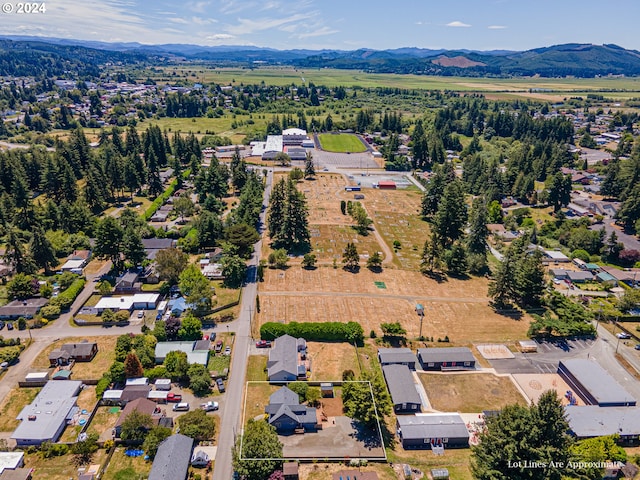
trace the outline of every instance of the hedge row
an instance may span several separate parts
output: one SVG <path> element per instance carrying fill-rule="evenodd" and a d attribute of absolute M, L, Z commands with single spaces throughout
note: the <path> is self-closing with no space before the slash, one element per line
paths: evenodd
<path fill-rule="evenodd" d="M 169 185 L 167 189 L 154 200 L 144 213 L 144 219 L 148 222 L 156 212 L 173 194 L 176 189 L 178 183 L 176 178 Z"/>
<path fill-rule="evenodd" d="M 0 363 L 7 362 L 11 364 L 13 362 L 19 357 L 20 353 L 24 350 L 25 346 L 21 344 L 22 345 L 11 346 L 0 348 Z"/>
<path fill-rule="evenodd" d="M 0 337 L 0 347 L 14 346 L 22 344 L 20 338 L 8 338 L 6 339 L 1 336 Z"/>
<path fill-rule="evenodd" d="M 71 286 L 61 293 L 56 297 L 52 298 L 48 305 L 53 306 L 59 306 L 62 311 L 68 310 L 71 306 L 76 298 L 80 293 L 83 290 L 86 280 L 82 277 L 75 280 L 71 285 Z"/>
<path fill-rule="evenodd" d="M 362 344 L 364 339 L 364 331 L 360 324 L 356 322 L 346 322 L 348 323 L 334 322 L 315 323 L 309 322 L 292 322 L 287 324 L 271 322 L 267 322 L 261 326 L 260 330 L 261 338 L 267 340 L 273 340 L 278 337 L 287 334 L 297 338 L 303 338 L 308 341 L 324 341 L 345 342 Z"/>

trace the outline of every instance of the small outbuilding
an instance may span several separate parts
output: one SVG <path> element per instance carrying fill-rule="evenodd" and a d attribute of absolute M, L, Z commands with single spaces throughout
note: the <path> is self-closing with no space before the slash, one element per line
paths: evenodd
<path fill-rule="evenodd" d="M 321 392 L 321 396 L 324 398 L 333 398 L 334 396 L 334 390 L 333 385 L 334 384 L 326 382 L 328 383 L 321 383 L 320 386 Z"/>

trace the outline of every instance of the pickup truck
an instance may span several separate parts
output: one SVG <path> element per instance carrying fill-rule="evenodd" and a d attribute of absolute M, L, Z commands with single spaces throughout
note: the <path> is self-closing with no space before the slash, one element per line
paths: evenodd
<path fill-rule="evenodd" d="M 208 401 L 210 402 L 202 403 L 200 406 L 201 409 L 207 412 L 211 411 L 215 411 L 219 409 L 219 406 L 218 402 L 212 401 Z"/>
<path fill-rule="evenodd" d="M 167 402 L 181 402 L 182 400 L 182 395 L 171 392 L 167 394 Z"/>

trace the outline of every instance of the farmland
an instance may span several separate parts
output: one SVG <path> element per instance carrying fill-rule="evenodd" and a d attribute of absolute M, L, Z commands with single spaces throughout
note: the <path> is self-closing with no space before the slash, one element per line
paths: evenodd
<path fill-rule="evenodd" d="M 318 136 L 322 147 L 325 151 L 345 153 L 348 152 L 362 152 L 367 149 L 359 138 L 353 135 L 347 134 L 322 134 Z"/>

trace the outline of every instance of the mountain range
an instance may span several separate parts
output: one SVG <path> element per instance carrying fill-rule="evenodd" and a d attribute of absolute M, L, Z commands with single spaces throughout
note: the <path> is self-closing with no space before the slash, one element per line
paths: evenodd
<path fill-rule="evenodd" d="M 145 45 L 136 42 L 116 43 L 41 37 L 15 36 L 0 36 L 0 75 L 3 74 L 2 57 L 20 52 L 27 52 L 31 55 L 45 54 L 49 60 L 57 58 L 61 61 L 70 61 L 79 55 L 97 61 L 107 61 L 111 57 L 123 62 L 152 62 L 201 61 L 224 65 L 254 65 L 258 64 L 287 65 L 306 68 L 324 68 L 355 69 L 378 73 L 404 73 L 442 75 L 483 76 L 530 76 L 557 77 L 566 76 L 587 77 L 611 75 L 640 75 L 640 51 L 625 49 L 617 45 L 571 44 L 556 45 L 524 51 L 495 50 L 491 51 L 431 49 L 410 47 L 385 50 L 360 49 L 356 50 L 280 50 L 262 47 L 230 45 L 222 46 L 205 46 L 186 44 Z"/>

